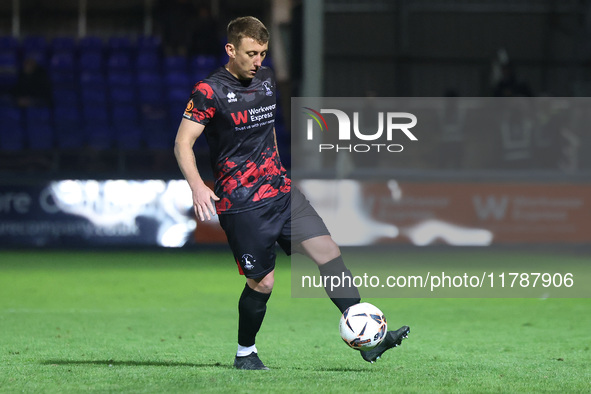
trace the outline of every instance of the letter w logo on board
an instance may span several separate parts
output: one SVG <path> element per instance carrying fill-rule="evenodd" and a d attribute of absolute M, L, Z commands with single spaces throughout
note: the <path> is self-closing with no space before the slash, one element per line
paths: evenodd
<path fill-rule="evenodd" d="M 502 220 L 506 217 L 507 209 L 509 204 L 509 200 L 508 196 L 504 196 L 497 198 L 491 195 L 487 196 L 486 199 L 476 194 L 473 198 L 473 202 L 478 218 L 482 220 L 486 220 L 490 218 L 498 220 Z"/>
<path fill-rule="evenodd" d="M 242 123 L 246 123 L 247 121 L 247 111 L 242 111 L 244 112 L 231 113 L 231 115 L 234 121 L 235 125 L 238 125 Z"/>

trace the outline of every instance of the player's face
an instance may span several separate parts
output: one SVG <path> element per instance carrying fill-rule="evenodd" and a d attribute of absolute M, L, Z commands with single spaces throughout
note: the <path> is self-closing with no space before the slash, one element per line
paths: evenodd
<path fill-rule="evenodd" d="M 239 79 L 244 80 L 252 79 L 260 67 L 267 53 L 268 47 L 268 43 L 262 44 L 251 38 L 246 37 L 241 39 L 240 46 L 236 47 L 231 44 L 227 44 L 227 52 L 230 58 L 229 66 L 229 70 L 233 75 Z"/>

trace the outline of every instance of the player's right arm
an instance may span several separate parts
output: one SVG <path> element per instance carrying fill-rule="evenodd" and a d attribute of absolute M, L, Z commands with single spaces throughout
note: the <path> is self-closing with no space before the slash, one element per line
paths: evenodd
<path fill-rule="evenodd" d="M 178 164 L 191 189 L 195 213 L 201 221 L 210 220 L 216 211 L 213 201 L 218 201 L 219 199 L 211 189 L 204 182 L 198 170 L 193 149 L 196 140 L 203 132 L 205 126 L 199 123 L 183 118 L 179 126 L 176 137 L 174 151 Z"/>

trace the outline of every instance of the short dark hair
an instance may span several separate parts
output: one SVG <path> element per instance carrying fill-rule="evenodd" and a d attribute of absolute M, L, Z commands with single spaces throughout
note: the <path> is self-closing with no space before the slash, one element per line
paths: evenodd
<path fill-rule="evenodd" d="M 238 47 L 242 39 L 246 37 L 254 39 L 257 43 L 264 44 L 269 41 L 269 32 L 263 23 L 257 18 L 250 16 L 246 16 L 244 17 L 240 17 L 233 20 L 227 25 L 227 32 L 228 42 L 232 44 L 236 47 Z"/>

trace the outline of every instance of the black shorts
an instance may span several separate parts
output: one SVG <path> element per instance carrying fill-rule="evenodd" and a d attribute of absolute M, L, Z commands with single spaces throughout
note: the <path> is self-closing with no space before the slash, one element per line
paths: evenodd
<path fill-rule="evenodd" d="M 276 242 L 289 255 L 292 251 L 292 243 L 296 245 L 307 239 L 330 234 L 323 221 L 302 193 L 292 184 L 291 192 L 280 198 L 259 208 L 240 213 L 218 215 L 221 226 L 225 232 L 240 273 L 248 278 L 262 278 L 274 269 L 276 256 L 275 249 Z"/>

